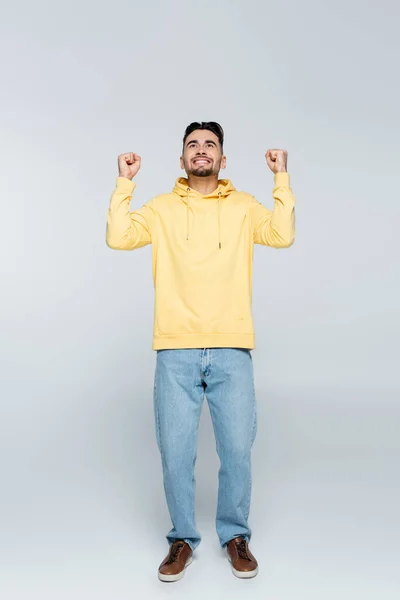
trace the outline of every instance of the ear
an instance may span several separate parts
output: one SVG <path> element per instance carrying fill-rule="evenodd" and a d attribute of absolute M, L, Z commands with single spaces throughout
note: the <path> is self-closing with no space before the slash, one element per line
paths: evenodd
<path fill-rule="evenodd" d="M 221 160 L 221 169 L 225 169 L 226 167 L 226 156 L 224 155 Z"/>
<path fill-rule="evenodd" d="M 183 158 L 181 155 L 180 159 L 180 163 L 181 169 L 184 169 L 184 165 Z"/>

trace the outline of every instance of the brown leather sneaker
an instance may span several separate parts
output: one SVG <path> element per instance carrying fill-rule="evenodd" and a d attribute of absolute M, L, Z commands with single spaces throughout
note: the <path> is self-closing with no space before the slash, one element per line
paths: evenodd
<path fill-rule="evenodd" d="M 193 553 L 189 545 L 183 540 L 175 540 L 170 546 L 168 554 L 159 566 L 158 573 L 158 577 L 161 581 L 170 582 L 176 581 L 182 578 L 188 565 L 192 563 L 193 558 L 192 557 Z"/>
<path fill-rule="evenodd" d="M 234 575 L 240 578 L 251 578 L 257 575 L 258 571 L 258 563 L 248 547 L 248 543 L 246 539 L 242 537 L 236 537 L 228 542 L 226 546 L 227 549 L 228 559 L 231 563 Z"/>

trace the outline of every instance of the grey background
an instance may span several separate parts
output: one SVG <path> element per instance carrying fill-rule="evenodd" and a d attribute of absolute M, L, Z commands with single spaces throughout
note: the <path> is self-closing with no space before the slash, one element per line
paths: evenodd
<path fill-rule="evenodd" d="M 98 599 L 149 597 L 240 597 L 284 599 L 399 598 L 399 399 L 398 166 L 399 162 L 398 3 L 386 1 L 369 5 L 360 1 L 266 1 L 138 2 L 18 2 L 1 10 L 1 233 L 2 281 L 1 306 L 0 591 L 5 598 Z M 223 175 L 271 208 L 273 177 L 263 157 L 268 147 L 288 149 L 288 168 L 297 202 L 297 238 L 291 249 L 278 251 L 259 246 L 255 247 L 253 301 L 257 348 L 253 351 L 259 421 L 253 456 L 252 549 L 260 564 L 260 576 L 245 582 L 236 579 L 219 547 L 214 527 L 218 463 L 207 403 L 201 417 L 197 468 L 197 521 L 204 540 L 183 580 L 172 586 L 157 581 L 157 569 L 168 548 L 164 537 L 170 527 L 154 433 L 152 399 L 155 352 L 151 350 L 153 303 L 150 246 L 130 253 L 111 251 L 105 244 L 106 212 L 117 174 L 117 154 L 131 150 L 143 156 L 132 207 L 139 207 L 154 195 L 170 190 L 180 173 L 179 158 L 184 127 L 193 120 L 219 120 L 225 129 L 228 166 Z"/>

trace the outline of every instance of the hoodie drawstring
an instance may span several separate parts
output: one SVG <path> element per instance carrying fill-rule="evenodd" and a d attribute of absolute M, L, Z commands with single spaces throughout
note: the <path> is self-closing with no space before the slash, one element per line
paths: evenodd
<path fill-rule="evenodd" d="M 189 193 L 190 189 L 188 186 L 187 191 L 187 204 L 186 202 L 187 210 L 187 231 L 186 240 L 190 239 L 189 238 L 189 207 L 190 197 Z"/>
<path fill-rule="evenodd" d="M 219 190 L 218 195 L 218 246 L 220 250 L 222 246 L 221 243 L 221 237 L 220 216 L 220 205 L 221 193 Z M 190 189 L 188 186 L 187 191 L 187 204 L 186 202 L 187 210 L 187 226 L 186 239 L 188 242 L 189 236 L 189 218 L 190 196 Z"/>
<path fill-rule="evenodd" d="M 219 249 L 221 249 L 221 242 L 220 225 L 220 204 L 221 192 L 218 192 L 218 241 Z"/>

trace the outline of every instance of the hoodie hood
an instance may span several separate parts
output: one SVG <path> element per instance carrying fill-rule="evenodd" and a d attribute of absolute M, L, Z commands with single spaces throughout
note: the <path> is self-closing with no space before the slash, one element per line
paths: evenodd
<path fill-rule="evenodd" d="M 221 234 L 220 211 L 220 204 L 221 200 L 227 197 L 236 190 L 231 181 L 227 179 L 222 179 L 218 180 L 218 186 L 213 192 L 207 195 L 203 195 L 199 192 L 189 187 L 188 179 L 184 177 L 180 177 L 176 181 L 175 185 L 172 191 L 173 193 L 178 195 L 186 205 L 187 218 L 186 221 L 186 240 L 189 240 L 189 222 L 190 200 L 191 196 L 201 198 L 205 201 L 211 199 L 218 198 L 218 248 L 221 249 Z"/>

